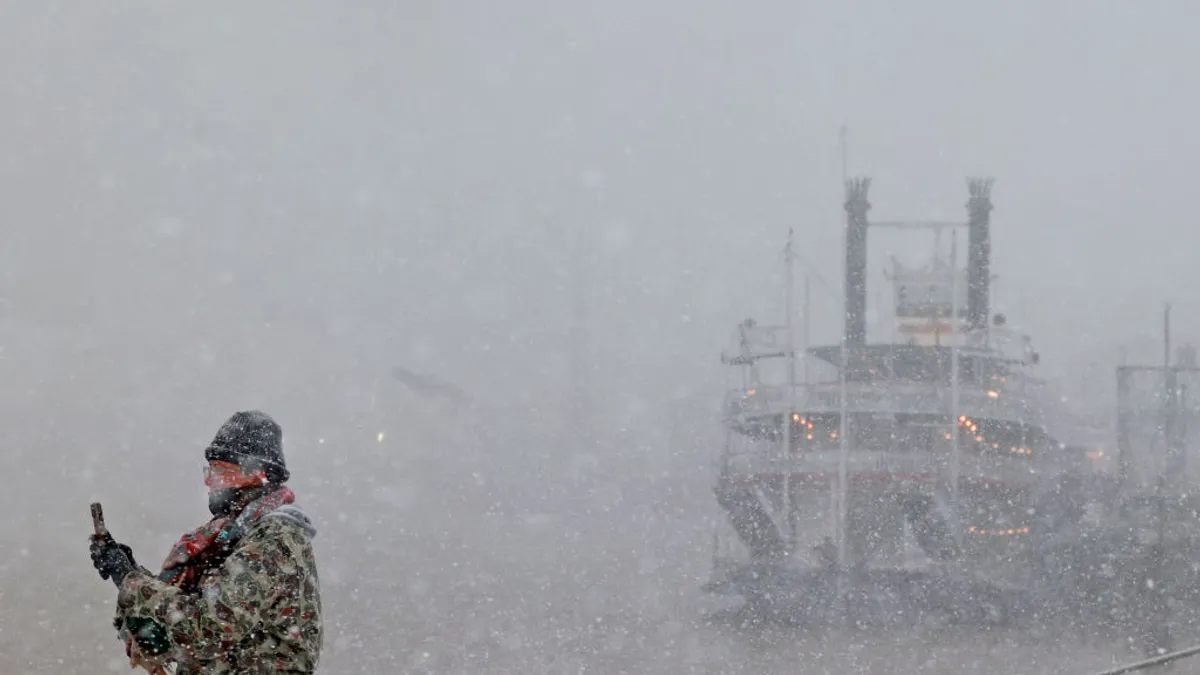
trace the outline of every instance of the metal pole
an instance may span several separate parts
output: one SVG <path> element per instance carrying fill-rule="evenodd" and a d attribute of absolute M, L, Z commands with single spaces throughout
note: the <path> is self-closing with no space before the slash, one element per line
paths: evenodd
<path fill-rule="evenodd" d="M 795 550 L 795 521 L 792 501 L 791 480 L 792 467 L 791 452 L 792 417 L 796 409 L 796 380 L 793 296 L 794 277 L 793 270 L 793 229 L 789 228 L 785 254 L 786 285 L 785 300 L 786 325 L 788 356 L 788 408 L 781 417 L 782 454 L 785 470 L 783 485 L 784 519 L 789 550 Z"/>
<path fill-rule="evenodd" d="M 1198 654 L 1200 654 L 1200 645 L 1172 652 L 1159 656 L 1141 661 L 1128 664 L 1119 667 L 1094 674 L 1095 675 L 1122 675 L 1169 663 Z"/>
<path fill-rule="evenodd" d="M 844 569 L 846 564 L 848 493 L 848 379 L 847 375 L 848 365 L 848 355 L 846 335 L 843 333 L 840 350 L 839 384 L 840 394 L 838 485 L 838 563 Z"/>
<path fill-rule="evenodd" d="M 1176 370 L 1172 367 L 1171 350 L 1170 304 L 1166 304 L 1164 308 L 1163 323 L 1163 340 L 1164 352 L 1163 357 L 1164 401 L 1163 434 L 1165 451 L 1163 469 L 1166 476 L 1181 476 L 1184 469 L 1182 449 L 1179 442 L 1178 425 L 1179 402 L 1178 397 L 1178 379 Z"/>
<path fill-rule="evenodd" d="M 807 386 L 811 386 L 811 372 L 810 363 L 811 359 L 808 357 L 807 350 L 810 345 L 810 313 L 811 315 L 810 276 L 805 274 L 803 309 L 804 317 L 802 338 L 806 353 L 804 364 L 804 381 Z"/>
<path fill-rule="evenodd" d="M 1131 415 L 1129 399 L 1131 372 L 1128 366 L 1122 365 L 1116 368 L 1117 384 L 1117 402 L 1116 435 L 1118 468 L 1117 479 L 1119 489 L 1123 492 L 1129 478 L 1132 465 L 1130 434 Z"/>
<path fill-rule="evenodd" d="M 796 403 L 795 398 L 796 376 L 795 355 L 794 320 L 793 296 L 794 292 L 793 256 L 793 231 L 790 227 L 786 247 L 786 293 L 785 298 L 786 326 L 788 349 L 788 365 L 789 405 L 788 414 L 795 412 Z"/>
<path fill-rule="evenodd" d="M 950 411 L 951 439 L 950 474 L 950 492 L 955 542 L 961 547 L 961 527 L 959 527 L 959 498 L 960 452 L 958 440 L 959 378 L 958 323 L 959 308 L 957 262 L 957 229 L 952 229 L 950 259 L 952 306 L 950 332 L 951 366 L 951 394 Z"/>
<path fill-rule="evenodd" d="M 571 326 L 568 348 L 569 376 L 569 416 L 568 445 L 577 453 L 587 452 L 587 445 L 591 440 L 588 422 L 589 412 L 588 408 L 589 388 L 586 350 L 589 271 L 585 228 L 582 223 L 577 223 L 573 229 L 572 254 L 571 302 L 570 314 Z"/>

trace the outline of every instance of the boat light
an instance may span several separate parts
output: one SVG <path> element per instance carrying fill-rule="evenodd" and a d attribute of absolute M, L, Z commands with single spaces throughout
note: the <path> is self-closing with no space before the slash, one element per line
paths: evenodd
<path fill-rule="evenodd" d="M 1012 536 L 1030 533 L 1030 527 L 1012 528 L 1000 528 L 994 529 L 982 528 L 974 526 L 970 526 L 967 531 L 973 534 L 999 536 Z"/>

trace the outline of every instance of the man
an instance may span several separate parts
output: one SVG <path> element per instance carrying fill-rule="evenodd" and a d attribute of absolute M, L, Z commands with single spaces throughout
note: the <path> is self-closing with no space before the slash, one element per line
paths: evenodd
<path fill-rule="evenodd" d="M 115 623 L 133 665 L 157 673 L 176 663 L 178 674 L 271 673 L 313 673 L 318 663 L 323 634 L 318 580 L 311 543 L 315 530 L 306 514 L 293 504 L 295 496 L 285 484 L 289 476 L 283 456 L 281 428 L 271 417 L 259 411 L 237 412 L 225 422 L 206 451 L 205 481 L 212 520 L 178 540 L 157 576 L 135 563 L 130 548 L 109 538 L 92 537 L 91 557 L 102 578 L 111 578 L 118 589 Z"/>

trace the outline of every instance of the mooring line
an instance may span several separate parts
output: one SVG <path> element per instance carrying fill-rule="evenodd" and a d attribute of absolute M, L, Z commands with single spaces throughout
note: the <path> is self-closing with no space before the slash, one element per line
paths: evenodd
<path fill-rule="evenodd" d="M 1200 654 L 1200 645 L 1196 645 L 1191 647 L 1162 655 L 1141 661 L 1128 664 L 1109 670 L 1094 673 L 1093 675 L 1121 675 L 1138 671 L 1148 668 L 1173 662 L 1193 655 Z"/>

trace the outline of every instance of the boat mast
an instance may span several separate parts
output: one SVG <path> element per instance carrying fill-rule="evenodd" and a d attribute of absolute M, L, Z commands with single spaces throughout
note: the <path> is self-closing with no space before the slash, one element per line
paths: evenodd
<path fill-rule="evenodd" d="M 951 311 L 950 336 L 951 364 L 950 431 L 951 446 L 950 463 L 950 499 L 956 545 L 961 546 L 961 528 L 958 523 L 959 513 L 959 496 L 960 450 L 958 439 L 959 383 L 959 354 L 958 343 L 959 329 L 958 325 L 959 301 L 957 262 L 957 228 L 952 228 L 951 233 L 950 258 L 951 288 Z"/>
<path fill-rule="evenodd" d="M 784 518 L 789 550 L 795 550 L 796 526 L 791 487 L 791 444 L 792 418 L 796 411 L 796 378 L 793 293 L 794 282 L 793 265 L 793 248 L 794 236 L 793 229 L 789 228 L 787 241 L 784 252 L 786 276 L 785 302 L 788 370 L 788 408 L 781 417 L 781 458 L 785 467 L 783 489 Z"/>
<path fill-rule="evenodd" d="M 848 367 L 846 336 L 843 334 L 840 348 L 839 381 L 839 395 L 840 399 L 839 420 L 839 451 L 838 474 L 837 509 L 838 530 L 837 534 L 838 564 L 844 568 L 846 561 L 846 537 L 848 461 L 847 434 L 847 378 L 846 371 Z"/>

